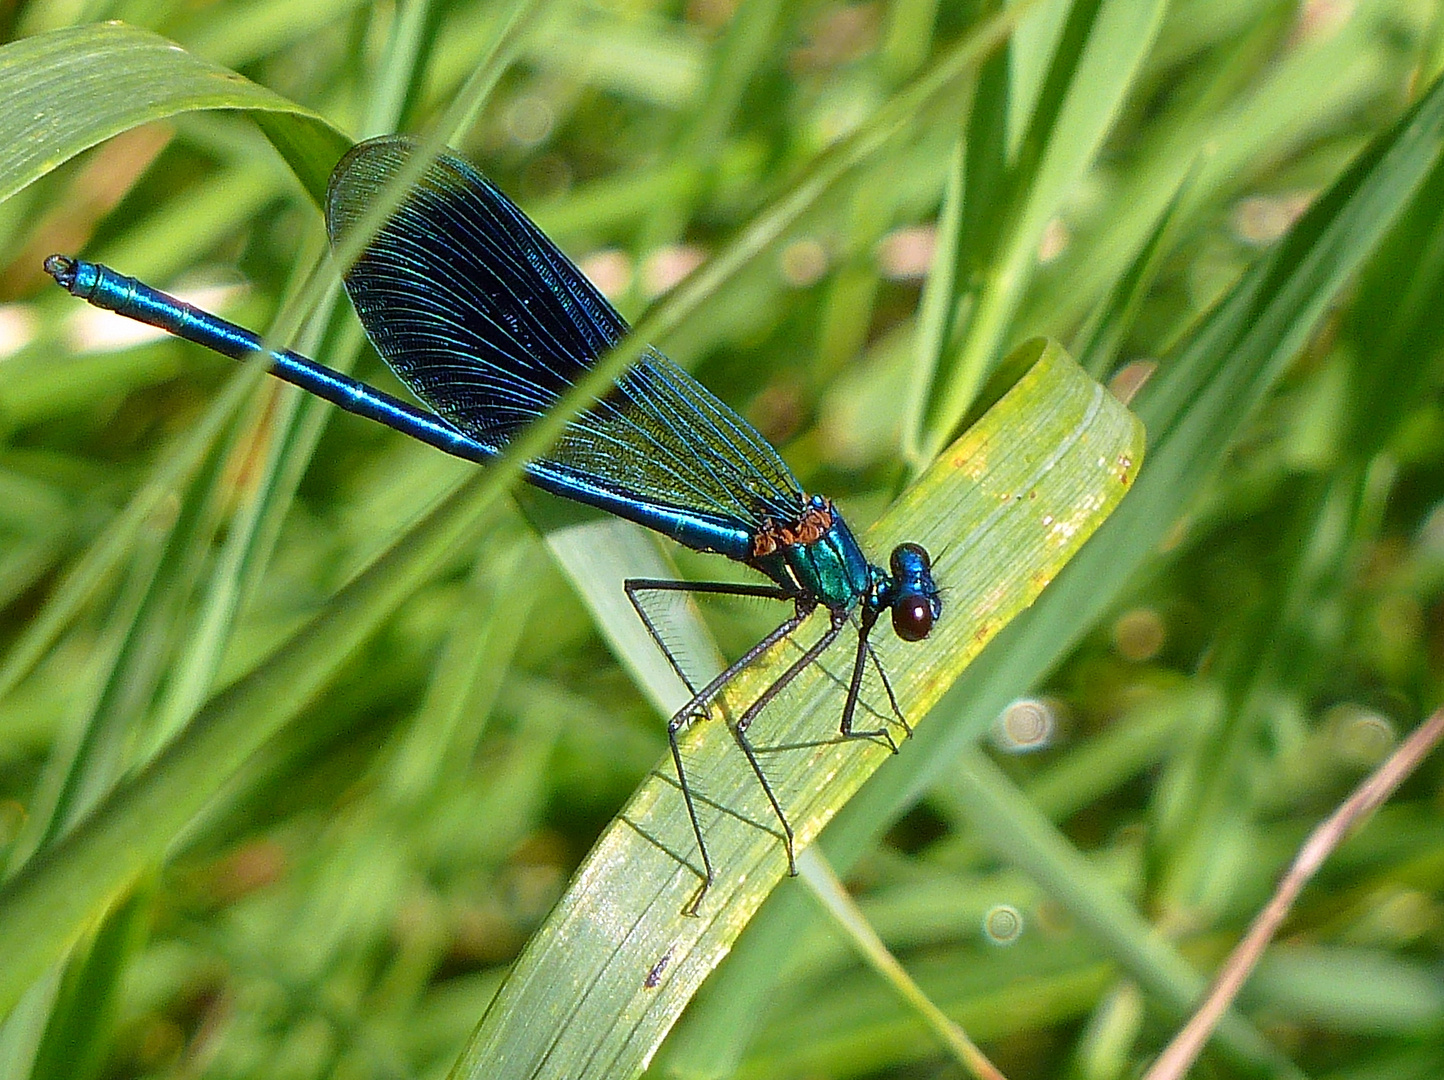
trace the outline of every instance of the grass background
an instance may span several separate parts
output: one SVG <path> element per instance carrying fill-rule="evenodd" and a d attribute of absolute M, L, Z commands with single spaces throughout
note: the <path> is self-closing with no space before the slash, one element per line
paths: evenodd
<path fill-rule="evenodd" d="M 670 351 L 765 430 L 804 480 L 869 521 L 943 443 L 1006 348 L 1039 332 L 1062 339 L 1100 377 L 1136 360 L 1163 361 L 1137 404 L 1150 432 L 1150 466 L 1118 518 L 1032 611 L 989 649 L 883 782 L 868 785 L 823 839 L 873 925 L 929 993 L 1015 1076 L 1123 1076 L 1155 1050 L 1308 828 L 1438 699 L 1444 571 L 1438 300 L 1444 269 L 1437 74 L 1444 22 L 1431 3 L 1049 3 L 1016 12 L 940 3 L 608 5 L 23 4 L 4 10 L 9 40 L 114 17 L 155 31 L 274 92 L 266 101 L 205 71 L 167 89 L 253 112 L 166 112 L 143 79 L 97 96 L 83 78 L 112 74 L 94 58 L 6 92 L 0 242 L 9 354 L 0 364 L 0 593 L 7 693 L 0 700 L 0 834 L 12 869 L 63 834 L 210 697 L 293 631 L 467 470 L 356 420 L 261 392 L 222 362 L 170 341 L 116 349 L 37 269 L 51 250 L 81 250 L 162 285 L 219 284 L 228 316 L 285 336 L 301 323 L 300 345 L 383 380 L 346 317 L 304 302 L 320 229 L 310 201 L 337 138 L 479 118 L 459 143 L 636 316 L 687 267 L 719 250 L 730 273 L 699 314 L 655 315 Z M 592 839 L 663 751 L 662 726 L 531 529 L 498 502 L 483 522 L 431 534 L 441 571 L 412 570 L 401 596 L 352 622 L 358 650 L 298 718 L 269 739 L 71 956 L 23 994 L 0 1034 L 0 1067 L 17 1077 L 138 1075 L 401 1076 L 443 1074 Z M 1407 786 L 1311 889 L 1244 999 L 1244 1016 L 1203 1067 L 1209 1075 L 1436 1076 L 1444 1065 L 1438 769 Z M 957 1071 L 917 1016 L 866 970 L 797 882 L 781 888 L 654 1059 L 656 1076 L 947 1076 Z M 1028 746 L 988 736 L 1003 703 L 1034 689 L 1052 728 Z M 23 126 L 46 109 L 90 131 L 106 109 L 165 121 L 118 120 L 96 149 Z M 729 608 L 712 614 L 724 646 L 746 642 L 769 612 Z M 490 51 L 508 17 L 518 18 L 515 57 Z"/>

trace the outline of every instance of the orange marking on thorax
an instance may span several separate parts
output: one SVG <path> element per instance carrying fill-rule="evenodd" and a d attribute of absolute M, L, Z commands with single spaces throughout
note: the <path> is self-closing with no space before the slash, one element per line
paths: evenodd
<path fill-rule="evenodd" d="M 758 558 L 770 555 L 782 548 L 815 543 L 833 526 L 834 516 L 831 503 L 827 502 L 820 506 L 808 505 L 793 525 L 781 525 L 770 519 L 766 519 L 752 540 L 752 557 Z"/>

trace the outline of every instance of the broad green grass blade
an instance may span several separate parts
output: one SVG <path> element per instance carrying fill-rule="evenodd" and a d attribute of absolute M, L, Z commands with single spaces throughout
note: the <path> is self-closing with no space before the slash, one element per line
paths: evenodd
<path fill-rule="evenodd" d="M 726 724 L 695 725 L 683 745 L 718 877 L 695 917 L 681 914 L 698 887 L 695 847 L 676 780 L 665 765 L 649 778 L 599 842 L 544 928 L 534 936 L 454 1073 L 458 1077 L 614 1077 L 638 1074 L 682 1009 L 786 871 L 786 860 L 760 792 Z M 868 551 L 885 551 L 906 538 L 931 550 L 938 580 L 947 590 L 945 616 L 926 645 L 907 645 L 886 634 L 877 649 L 906 715 L 923 716 L 988 640 L 1030 603 L 1119 501 L 1138 473 L 1143 433 L 1135 420 L 1057 347 L 1040 341 L 1022 347 L 1035 363 L 990 412 L 948 451 L 864 538 Z M 796 831 L 799 848 L 807 845 L 849 796 L 892 755 L 878 745 L 841 744 L 832 739 L 844 690 L 814 667 L 752 730 L 757 743 L 778 749 L 763 756 L 768 775 Z M 779 650 L 730 686 L 723 707 L 732 716 L 767 685 L 794 653 Z M 812 619 L 802 631 L 816 636 L 822 620 Z"/>
<path fill-rule="evenodd" d="M 319 205 L 331 169 L 350 141 L 320 116 L 222 67 L 199 58 L 154 33 L 114 22 L 57 31 L 17 41 L 0 49 L 0 202 L 83 150 L 134 126 L 201 109 L 237 109 L 251 112 Z"/>
<path fill-rule="evenodd" d="M 1378 139 L 1290 233 L 1166 359 L 1136 405 L 1149 433 L 1149 463 L 1134 494 L 1040 599 L 962 677 L 939 709 L 941 723 L 921 727 L 917 769 L 885 771 L 868 784 L 839 816 L 822 841 L 829 860 L 844 871 L 872 846 L 898 816 L 953 767 L 1011 699 L 1037 682 L 1120 595 L 1175 525 L 1242 427 L 1254 406 L 1317 326 L 1318 318 L 1340 294 L 1438 163 L 1444 143 L 1444 83 L 1437 83 L 1395 128 Z M 719 1060 L 739 1053 L 753 1022 L 748 1002 L 760 1002 L 777 976 L 773 956 L 778 942 L 790 939 L 807 910 L 798 897 L 779 897 L 743 940 L 726 973 L 733 992 L 709 997 L 705 1014 L 691 1016 L 687 1036 L 699 1058 Z M 1179 977 L 1188 966 L 1175 949 L 1151 932 L 1142 918 L 1093 926 L 1151 994 L 1183 1010 L 1201 987 L 1201 976 Z M 1096 883 L 1078 881 L 1075 896 L 1087 896 Z M 1072 871 L 1054 863 L 1056 880 L 1066 880 Z M 1243 1058 L 1255 1058 L 1247 1045 L 1233 1044 Z M 1018 827 L 1048 828 L 1037 819 Z M 1230 1044 L 1229 1031 L 1215 1037 Z"/>

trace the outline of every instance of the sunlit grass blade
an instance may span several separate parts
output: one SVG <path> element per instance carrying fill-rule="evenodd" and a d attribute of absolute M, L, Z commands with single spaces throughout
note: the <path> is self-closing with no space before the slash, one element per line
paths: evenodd
<path fill-rule="evenodd" d="M 595 848 L 545 927 L 534 936 L 454 1074 L 463 1077 L 624 1076 L 638 1072 L 695 991 L 786 871 L 786 860 L 760 792 L 725 723 L 696 724 L 685 740 L 684 754 L 702 805 L 703 826 L 719 874 L 696 916 L 682 914 L 697 888 L 695 848 L 676 780 L 664 765 L 647 780 Z M 946 590 L 946 614 L 925 646 L 909 645 L 889 636 L 877 649 L 905 714 L 922 717 L 990 638 L 1030 602 L 1120 500 L 1138 473 L 1143 433 L 1133 418 L 1056 346 L 1034 341 L 1023 347 L 1036 362 L 1011 390 L 912 487 L 864 539 L 869 550 L 885 550 L 907 538 L 932 551 L 936 576 Z M 776 748 L 763 756 L 768 774 L 804 847 L 870 774 L 892 757 L 882 746 L 839 743 L 833 736 L 844 689 L 814 667 L 752 731 L 759 744 Z M 790 654 L 779 649 L 728 687 L 724 708 L 732 715 L 771 681 Z M 803 631 L 821 630 L 815 618 Z"/>
<path fill-rule="evenodd" d="M 9 197 L 66 160 L 109 137 L 138 125 L 201 109 L 239 109 L 253 112 L 311 195 L 319 204 L 331 169 L 350 141 L 318 115 L 232 72 L 181 49 L 154 33 L 115 22 L 60 30 L 13 42 L 0 49 L 0 172 L 0 201 Z"/>

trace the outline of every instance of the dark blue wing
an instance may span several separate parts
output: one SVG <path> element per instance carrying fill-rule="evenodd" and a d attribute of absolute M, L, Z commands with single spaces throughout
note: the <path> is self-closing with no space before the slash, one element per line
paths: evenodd
<path fill-rule="evenodd" d="M 346 276 L 346 287 L 374 346 L 403 382 L 434 411 L 474 440 L 499 448 L 544 412 L 628 331 L 624 320 L 566 256 L 508 199 L 470 165 L 449 154 L 438 159 Z M 713 513 L 756 527 L 766 518 L 792 520 L 802 505 L 802 489 L 778 454 L 756 430 L 673 362 L 649 347 L 604 399 L 574 419 L 544 461 L 555 468 L 591 479 L 627 497 Z M 388 136 L 355 146 L 335 169 L 328 194 L 327 219 L 332 242 L 345 235 L 414 149 L 409 139 Z"/>

